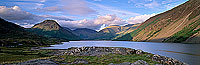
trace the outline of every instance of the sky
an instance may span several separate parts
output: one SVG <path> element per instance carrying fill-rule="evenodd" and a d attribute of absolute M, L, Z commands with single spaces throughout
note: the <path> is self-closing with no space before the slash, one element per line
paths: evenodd
<path fill-rule="evenodd" d="M 121 25 L 132 24 L 141 23 L 148 19 L 149 18 L 156 15 L 157 14 L 164 12 L 173 8 L 189 0 L 0 0 L 0 17 L 9 21 L 17 24 L 22 26 L 26 28 L 31 28 L 34 24 L 39 23 L 45 20 L 49 19 L 56 20 L 61 26 L 66 27 L 73 29 L 80 28 L 87 28 L 97 30 L 99 30 L 108 26 L 115 25 Z"/>

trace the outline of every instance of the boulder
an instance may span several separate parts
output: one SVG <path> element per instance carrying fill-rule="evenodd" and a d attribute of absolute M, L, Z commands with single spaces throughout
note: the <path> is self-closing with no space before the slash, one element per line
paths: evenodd
<path fill-rule="evenodd" d="M 137 49 L 136 54 L 143 54 L 143 51 L 142 50 L 138 50 Z"/>
<path fill-rule="evenodd" d="M 88 64 L 88 61 L 87 61 L 83 59 L 76 59 L 75 61 L 70 64 Z"/>
<path fill-rule="evenodd" d="M 131 63 L 129 62 L 125 62 L 118 64 L 111 63 L 108 65 L 131 65 Z"/>
<path fill-rule="evenodd" d="M 139 60 L 135 62 L 130 65 L 148 65 L 148 63 L 147 62 L 142 60 Z"/>

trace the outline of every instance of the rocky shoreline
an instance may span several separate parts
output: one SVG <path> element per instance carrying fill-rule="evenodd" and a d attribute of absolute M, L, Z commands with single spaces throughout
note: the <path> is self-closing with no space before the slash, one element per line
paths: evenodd
<path fill-rule="evenodd" d="M 53 50 L 53 52 L 48 53 L 48 55 L 57 56 L 65 56 L 63 55 L 70 56 L 90 56 L 94 57 L 93 56 L 101 58 L 103 56 L 105 56 L 111 54 L 125 55 L 135 55 L 133 54 L 140 55 L 147 54 L 147 56 L 146 57 L 151 59 L 151 60 L 159 63 L 154 65 L 189 65 L 185 63 L 180 61 L 173 58 L 165 57 L 167 56 L 162 56 L 155 54 L 148 53 L 141 50 L 132 49 L 130 48 L 114 47 L 73 47 L 65 50 Z M 72 62 L 59 62 L 54 59 L 48 58 L 50 59 L 39 59 L 27 61 L 25 62 L 17 63 L 17 65 L 29 64 L 31 65 L 38 64 L 38 63 L 43 65 L 47 64 L 49 65 L 70 64 L 90 64 L 90 62 L 89 61 L 85 59 L 81 59 L 77 58 Z M 142 60 L 139 59 L 139 60 L 133 63 L 129 62 L 117 63 L 119 64 L 114 63 L 110 63 L 107 65 L 149 65 L 146 61 Z M 65 58 L 64 58 L 60 58 L 58 59 L 65 60 Z"/>

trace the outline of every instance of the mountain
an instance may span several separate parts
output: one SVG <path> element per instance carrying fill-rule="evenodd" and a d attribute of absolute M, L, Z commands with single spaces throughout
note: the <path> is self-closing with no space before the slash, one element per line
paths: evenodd
<path fill-rule="evenodd" d="M 65 27 L 61 27 L 64 29 L 70 32 L 73 32 L 73 30 L 69 29 L 71 28 Z"/>
<path fill-rule="evenodd" d="M 166 42 L 183 43 L 200 43 L 200 6 L 200 0 L 190 0 L 186 2 L 185 3 L 178 6 L 170 10 L 152 17 L 151 18 L 147 20 L 143 23 L 135 30 L 123 36 L 116 39 L 114 40 L 118 40 L 135 41 L 139 41 L 156 42 Z"/>
<path fill-rule="evenodd" d="M 19 44 L 21 45 L 28 46 L 39 45 L 43 45 L 50 44 L 52 41 L 54 44 L 53 40 L 49 40 L 48 38 L 41 36 L 31 33 L 25 31 L 23 27 L 20 26 L 13 23 L 7 21 L 1 18 L 0 19 L 0 44 L 1 44 L 0 46 L 18 46 Z"/>
<path fill-rule="evenodd" d="M 73 33 L 78 36 L 83 40 L 111 40 L 111 39 L 113 36 L 107 33 L 101 33 L 91 29 L 85 28 L 78 28 L 74 30 L 73 29 Z"/>
<path fill-rule="evenodd" d="M 139 24 L 129 24 L 121 27 L 125 28 L 121 31 L 117 33 L 118 35 L 114 38 L 112 39 L 116 39 L 123 36 L 124 35 L 129 33 L 133 31 L 139 26 L 142 24 L 138 23 Z"/>
<path fill-rule="evenodd" d="M 116 36 L 120 36 L 125 34 L 125 32 L 131 31 L 137 28 L 140 24 L 130 24 L 123 26 L 115 25 L 109 26 L 99 31 L 91 30 L 93 29 L 83 28 L 78 28 L 74 30 L 73 31 L 74 34 L 80 37 L 84 40 L 111 40 L 115 38 Z"/>
<path fill-rule="evenodd" d="M 128 24 L 124 26 L 119 26 L 113 25 L 115 26 L 109 26 L 99 31 L 99 33 L 106 33 L 108 37 L 111 37 L 112 39 L 117 38 L 131 31 L 132 31 L 137 28 L 140 24 Z"/>
<path fill-rule="evenodd" d="M 120 26 L 109 26 L 99 31 L 101 33 L 109 33 L 113 35 L 116 35 L 116 33 L 122 31 L 124 29 Z"/>
<path fill-rule="evenodd" d="M 75 34 L 83 39 L 87 40 L 91 40 L 95 38 L 98 32 L 94 30 L 86 28 L 78 28 L 74 30 L 73 29 L 74 34 Z"/>
<path fill-rule="evenodd" d="M 65 28 L 61 27 L 56 21 L 52 20 L 46 20 L 42 22 L 33 26 L 31 29 L 27 29 L 27 31 L 35 33 L 39 35 L 42 35 L 46 37 L 55 39 L 66 40 L 79 40 L 81 39 L 70 31 Z"/>
<path fill-rule="evenodd" d="M 121 34 L 125 32 L 133 30 L 137 28 L 140 24 L 128 24 L 124 26 L 109 26 L 101 30 L 100 31 L 100 32 L 105 33 L 110 33 L 114 35 Z"/>
<path fill-rule="evenodd" d="M 52 20 L 46 20 L 42 22 L 33 26 L 32 28 L 42 29 L 46 31 L 59 30 L 63 29 L 62 28 L 56 21 Z"/>
<path fill-rule="evenodd" d="M 132 31 L 133 30 L 137 28 L 137 26 L 141 25 L 139 24 L 130 24 L 123 26 L 115 25 L 109 26 L 97 32 L 96 33 L 93 29 L 93 33 L 91 29 L 91 33 L 88 33 L 90 34 L 86 36 L 89 36 L 89 39 L 94 40 L 111 40 L 118 36 L 124 35 L 125 33 L 124 32 Z M 84 35 L 86 33 L 81 34 L 83 33 L 80 34 Z M 85 32 L 88 32 L 86 29 Z M 84 30 L 83 28 L 82 30 Z"/>

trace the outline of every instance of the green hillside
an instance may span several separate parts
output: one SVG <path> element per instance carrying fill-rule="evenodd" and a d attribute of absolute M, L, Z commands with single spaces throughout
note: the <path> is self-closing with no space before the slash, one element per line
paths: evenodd
<path fill-rule="evenodd" d="M 41 36 L 31 33 L 25 31 L 23 27 L 20 26 L 13 23 L 12 23 L 0 18 L 0 46 L 19 46 L 19 45 L 23 46 L 21 45 L 26 46 L 33 46 L 42 45 L 53 44 L 57 43 L 53 40 L 51 40 L 45 37 Z"/>
<path fill-rule="evenodd" d="M 118 40 L 135 41 L 140 41 L 157 42 L 167 42 L 184 43 L 200 43 L 200 41 L 196 39 L 200 39 L 200 32 L 199 30 L 200 26 L 199 22 L 200 16 L 200 0 L 190 0 L 186 2 L 185 3 L 178 6 L 170 10 L 163 13 L 157 15 L 147 20 L 143 23 L 135 30 L 134 31 L 116 39 L 114 40 Z"/>

